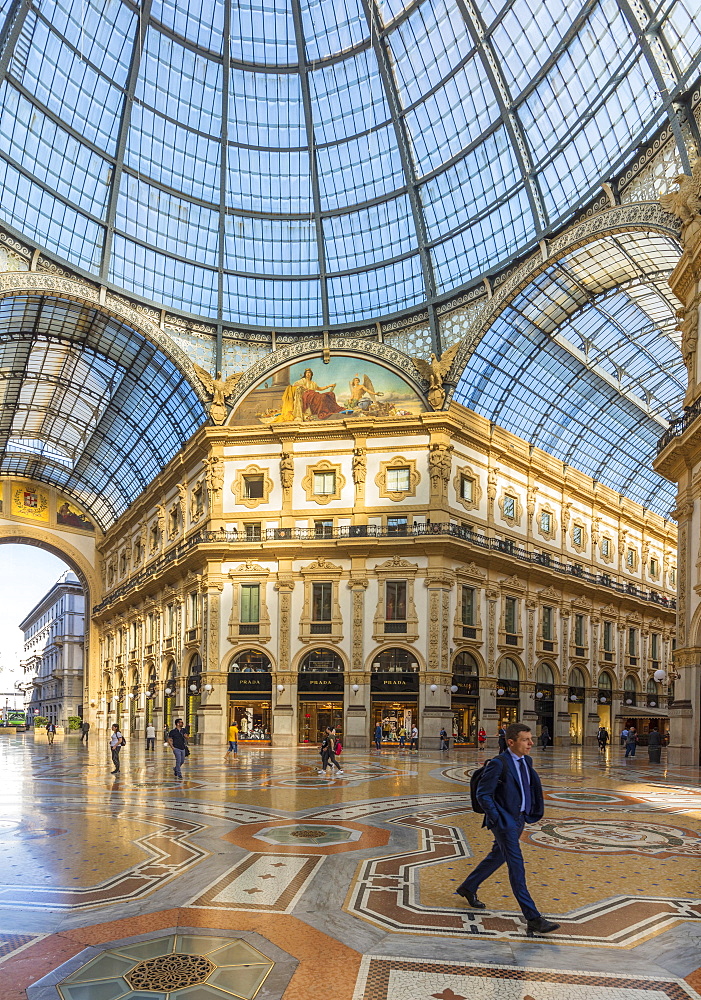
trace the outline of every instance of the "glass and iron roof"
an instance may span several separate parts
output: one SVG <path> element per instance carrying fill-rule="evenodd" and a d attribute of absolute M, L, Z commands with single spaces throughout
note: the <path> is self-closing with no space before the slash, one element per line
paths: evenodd
<path fill-rule="evenodd" d="M 206 419 L 205 408 L 175 362 L 137 332 L 89 306 L 44 296 L 19 296 L 0 300 L 0 475 L 24 477 L 53 485 L 79 501 L 104 529 L 126 510 Z"/>
<path fill-rule="evenodd" d="M 0 0 L 0 207 L 4 221 L 55 256 L 107 283 L 170 308 L 240 326 L 298 330 L 369 321 L 433 302 L 497 269 L 558 228 L 629 160 L 634 150 L 667 123 L 683 147 L 675 105 L 698 75 L 701 49 L 700 0 L 155 0 Z"/>
<path fill-rule="evenodd" d="M 675 506 L 676 488 L 651 469 L 658 438 L 681 407 L 687 381 L 673 297 L 666 279 L 679 258 L 679 246 L 672 240 L 661 235 L 625 233 L 603 238 L 573 252 L 544 270 L 499 314 L 472 354 L 455 393 L 455 399 L 556 457 L 665 517 Z"/>

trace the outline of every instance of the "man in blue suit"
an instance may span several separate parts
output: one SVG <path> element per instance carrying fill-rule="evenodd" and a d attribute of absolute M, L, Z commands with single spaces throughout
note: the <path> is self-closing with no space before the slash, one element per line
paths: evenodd
<path fill-rule="evenodd" d="M 519 839 L 526 823 L 535 823 L 543 817 L 544 809 L 542 786 L 529 755 L 533 742 L 530 728 L 522 723 L 512 723 L 506 729 L 507 750 L 487 763 L 476 792 L 478 801 L 485 813 L 484 823 L 494 836 L 494 843 L 490 851 L 455 892 L 466 899 L 472 909 L 485 909 L 486 905 L 478 899 L 476 894 L 480 885 L 506 862 L 512 890 L 527 921 L 527 935 L 542 934 L 556 930 L 560 925 L 549 920 L 540 913 L 528 891 Z"/>

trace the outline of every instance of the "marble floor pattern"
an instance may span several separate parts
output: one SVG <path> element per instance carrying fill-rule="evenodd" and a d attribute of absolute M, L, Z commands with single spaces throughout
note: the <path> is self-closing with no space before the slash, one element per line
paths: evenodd
<path fill-rule="evenodd" d="M 3 1000 L 202 1000 L 230 996 L 251 1000 L 313 1000 L 322 981 L 335 1000 L 557 1000 L 697 998 L 701 997 L 701 791 L 699 769 L 650 765 L 644 754 L 626 762 L 618 745 L 603 755 L 594 749 L 550 750 L 534 754 L 546 794 L 546 817 L 525 832 L 522 843 L 530 889 L 542 910 L 562 925 L 553 935 L 529 938 L 501 870 L 479 892 L 489 908 L 474 912 L 453 892 L 491 840 L 469 807 L 469 776 L 487 755 L 473 750 L 403 752 L 344 751 L 342 776 L 319 775 L 315 749 L 241 748 L 237 757 L 195 746 L 181 782 L 173 779 L 171 751 L 161 746 L 149 753 L 133 738 L 122 754 L 122 772 L 113 776 L 105 744 L 93 738 L 87 748 L 72 736 L 48 746 L 30 734 L 0 737 L 0 995 Z"/>

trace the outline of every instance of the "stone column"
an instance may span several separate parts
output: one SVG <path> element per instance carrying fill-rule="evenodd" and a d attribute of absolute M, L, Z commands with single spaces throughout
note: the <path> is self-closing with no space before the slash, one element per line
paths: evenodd
<path fill-rule="evenodd" d="M 204 746 L 222 746 L 226 735 L 228 704 L 227 675 L 222 669 L 220 650 L 220 605 L 223 583 L 218 580 L 208 582 L 204 589 L 202 614 L 203 618 L 202 648 L 203 660 L 202 697 L 198 712 L 199 743 Z M 203 688 L 207 684 L 212 685 L 212 691 L 208 692 Z"/>
<path fill-rule="evenodd" d="M 353 748 L 367 749 L 371 737 L 369 720 L 370 702 L 370 686 L 371 674 L 364 671 L 364 610 L 365 592 L 369 582 L 365 573 L 364 567 L 358 572 L 353 571 L 347 583 L 352 595 L 351 622 L 351 659 L 350 668 L 344 686 L 345 724 L 344 745 Z"/>
<path fill-rule="evenodd" d="M 272 729 L 272 745 L 288 747 L 295 746 L 297 741 L 296 720 L 296 679 L 290 672 L 291 629 L 292 625 L 291 614 L 292 598 L 295 582 L 291 573 L 279 573 L 275 588 L 278 592 L 278 662 L 276 674 L 273 678 Z M 277 693 L 277 684 L 285 685 L 282 693 Z"/>

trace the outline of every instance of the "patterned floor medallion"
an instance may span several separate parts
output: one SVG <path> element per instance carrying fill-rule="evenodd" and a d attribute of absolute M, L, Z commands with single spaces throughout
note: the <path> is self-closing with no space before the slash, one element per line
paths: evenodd
<path fill-rule="evenodd" d="M 243 1000 L 253 1000 L 275 964 L 244 940 L 193 935 L 171 935 L 133 945 L 107 950 L 58 983 L 58 989 L 61 1000 L 111 1000 L 118 997 L 124 1000 L 222 1000 L 234 997 Z"/>
<path fill-rule="evenodd" d="M 603 819 L 596 822 L 587 822 L 577 819 L 546 820 L 524 831 L 524 838 L 539 846 L 562 851 L 573 851 L 577 853 L 608 854 L 632 853 L 647 856 L 670 857 L 676 855 L 691 858 L 701 857 L 701 839 L 691 831 L 669 826 L 643 822 L 613 820 L 609 821 Z"/>

